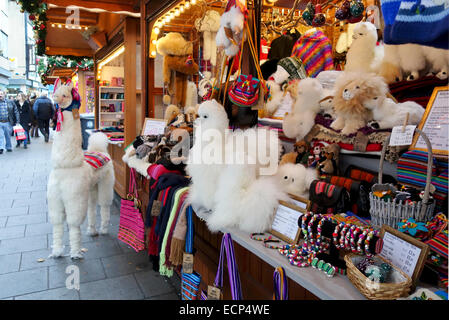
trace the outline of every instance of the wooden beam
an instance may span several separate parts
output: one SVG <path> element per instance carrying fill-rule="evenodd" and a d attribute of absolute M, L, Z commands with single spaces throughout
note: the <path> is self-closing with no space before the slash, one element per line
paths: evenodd
<path fill-rule="evenodd" d="M 92 9 L 102 9 L 111 12 L 125 11 L 133 13 L 139 13 L 140 11 L 139 9 L 134 7 L 134 1 L 118 0 L 94 1 L 90 0 L 44 0 L 46 3 L 55 5 L 60 7 L 77 6 Z"/>
<path fill-rule="evenodd" d="M 72 48 L 54 47 L 47 47 L 45 53 L 48 55 L 63 55 L 84 56 L 89 56 L 89 57 L 93 56 L 93 51 L 90 49 L 76 49 Z"/>

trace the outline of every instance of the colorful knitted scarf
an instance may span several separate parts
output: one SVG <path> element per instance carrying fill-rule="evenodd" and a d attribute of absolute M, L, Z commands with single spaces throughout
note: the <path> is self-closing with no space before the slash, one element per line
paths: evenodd
<path fill-rule="evenodd" d="M 333 68 L 332 50 L 331 43 L 322 31 L 317 30 L 317 31 L 304 34 L 294 45 L 291 56 L 299 58 L 303 63 L 307 73 L 308 77 L 316 77 L 321 71 L 332 70 Z"/>

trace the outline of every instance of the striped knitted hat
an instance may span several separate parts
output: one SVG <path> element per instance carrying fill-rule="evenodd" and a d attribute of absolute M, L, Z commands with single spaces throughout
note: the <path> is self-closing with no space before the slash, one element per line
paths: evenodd
<path fill-rule="evenodd" d="M 303 63 L 307 73 L 308 77 L 315 77 L 322 71 L 333 69 L 332 48 L 329 40 L 322 31 L 317 30 L 315 31 L 306 33 L 297 41 L 292 50 L 291 56 L 299 58 Z"/>
<path fill-rule="evenodd" d="M 396 44 L 413 43 L 445 49 L 449 49 L 449 5 L 447 1 L 443 0 L 405 0 L 401 1 L 387 0 L 382 0 L 382 12 L 385 18 L 384 41 L 388 44 Z M 399 1 L 401 3 L 397 11 L 396 9 Z"/>
<path fill-rule="evenodd" d="M 304 66 L 301 60 L 295 57 L 285 57 L 287 58 L 280 59 L 278 63 L 278 65 L 287 71 L 289 75 L 289 80 L 299 79 L 303 79 L 307 78 L 307 74 Z"/>

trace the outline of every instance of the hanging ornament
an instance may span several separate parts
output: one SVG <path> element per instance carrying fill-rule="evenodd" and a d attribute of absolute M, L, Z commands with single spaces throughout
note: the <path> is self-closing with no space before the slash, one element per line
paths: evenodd
<path fill-rule="evenodd" d="M 315 14 L 315 6 L 311 3 L 313 2 L 309 2 L 306 6 L 305 10 L 303 12 L 302 17 L 308 25 L 312 25 L 313 18 Z"/>
<path fill-rule="evenodd" d="M 315 8 L 315 14 L 313 19 L 312 24 L 314 27 L 320 27 L 324 25 L 326 21 L 325 15 L 322 13 L 320 4 L 317 4 Z"/>
<path fill-rule="evenodd" d="M 350 1 L 347 0 L 343 2 L 343 4 L 337 10 L 335 14 L 336 19 L 342 21 L 340 20 L 345 20 L 349 18 L 350 16 L 350 8 L 351 4 Z"/>
<path fill-rule="evenodd" d="M 47 27 L 43 24 L 41 24 L 39 27 L 40 30 L 43 30 Z"/>
<path fill-rule="evenodd" d="M 364 6 L 362 2 L 359 0 L 352 0 L 351 4 L 350 5 L 350 12 L 353 17 L 358 17 L 362 16 L 364 10 Z"/>
<path fill-rule="evenodd" d="M 29 17 L 30 20 L 33 21 L 37 18 L 36 17 L 34 14 L 30 14 Z"/>

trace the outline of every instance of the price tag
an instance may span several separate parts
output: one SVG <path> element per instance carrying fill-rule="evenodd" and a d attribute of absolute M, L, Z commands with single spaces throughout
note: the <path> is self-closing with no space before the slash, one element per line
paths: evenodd
<path fill-rule="evenodd" d="M 393 128 L 392 131 L 390 138 L 390 146 L 399 146 L 410 145 L 412 142 L 416 125 L 407 125 L 403 133 L 403 126 L 398 126 Z"/>
<path fill-rule="evenodd" d="M 221 300 L 221 290 L 218 288 L 214 286 L 210 286 L 209 284 L 207 292 L 207 299 L 210 300 Z"/>
<path fill-rule="evenodd" d="M 189 274 L 193 273 L 193 263 L 194 257 L 193 259 L 193 254 L 185 253 L 184 251 L 183 258 L 183 273 L 185 273 Z"/>

